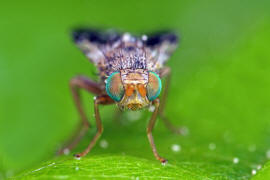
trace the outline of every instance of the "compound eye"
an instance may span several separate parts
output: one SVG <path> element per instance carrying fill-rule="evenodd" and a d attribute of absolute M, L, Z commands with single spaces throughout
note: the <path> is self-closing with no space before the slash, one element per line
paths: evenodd
<path fill-rule="evenodd" d="M 106 81 L 106 91 L 109 96 L 114 100 L 118 102 L 121 100 L 125 92 L 123 84 L 122 84 L 120 72 L 115 72 L 111 74 Z"/>
<path fill-rule="evenodd" d="M 149 75 L 147 87 L 147 96 L 150 101 L 152 101 L 156 99 L 159 95 L 161 91 L 162 87 L 162 85 L 161 80 L 157 74 L 153 72 L 149 72 Z"/>

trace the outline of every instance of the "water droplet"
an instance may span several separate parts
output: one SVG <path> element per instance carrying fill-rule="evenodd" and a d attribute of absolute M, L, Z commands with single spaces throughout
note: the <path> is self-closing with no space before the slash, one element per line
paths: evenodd
<path fill-rule="evenodd" d="M 71 151 L 67 148 L 66 147 L 63 151 L 64 155 L 68 155 L 70 152 Z"/>
<path fill-rule="evenodd" d="M 79 167 L 76 167 L 75 170 L 78 171 L 79 169 Z"/>
<path fill-rule="evenodd" d="M 150 112 L 154 112 L 155 108 L 155 106 L 150 106 L 149 109 Z"/>
<path fill-rule="evenodd" d="M 258 165 L 257 168 L 259 170 L 263 167 L 260 165 Z"/>
<path fill-rule="evenodd" d="M 139 177 L 136 177 L 136 180 L 139 180 Z"/>
<path fill-rule="evenodd" d="M 177 152 L 181 151 L 181 146 L 177 144 L 173 144 L 171 147 L 172 151 Z"/>
<path fill-rule="evenodd" d="M 145 35 L 142 35 L 142 40 L 145 41 L 149 38 Z"/>
<path fill-rule="evenodd" d="M 254 168 L 251 173 L 253 175 L 255 175 L 257 172 Z"/>
<path fill-rule="evenodd" d="M 214 143 L 210 143 L 209 145 L 209 149 L 213 151 L 214 150 L 216 149 L 216 144 Z"/>
<path fill-rule="evenodd" d="M 122 37 L 123 41 L 126 42 L 131 41 L 132 38 L 130 34 L 129 33 L 125 33 Z"/>
<path fill-rule="evenodd" d="M 235 157 L 233 159 L 233 163 L 235 164 L 239 163 L 239 158 Z"/>
<path fill-rule="evenodd" d="M 103 138 L 100 142 L 100 144 L 99 144 L 101 148 L 106 149 L 108 146 L 108 142 L 104 139 Z"/>

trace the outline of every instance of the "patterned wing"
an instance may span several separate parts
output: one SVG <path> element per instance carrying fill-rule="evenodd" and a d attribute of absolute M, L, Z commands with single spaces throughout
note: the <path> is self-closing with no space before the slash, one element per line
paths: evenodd
<path fill-rule="evenodd" d="M 96 65 L 100 63 L 105 58 L 104 55 L 104 51 L 103 53 L 104 48 L 114 44 L 114 42 L 118 41 L 120 39 L 120 35 L 117 33 L 113 31 L 108 30 L 103 32 L 97 30 L 91 29 L 78 29 L 74 31 L 73 32 L 73 39 L 77 45 L 83 52 L 88 58 L 91 61 Z"/>
<path fill-rule="evenodd" d="M 174 33 L 166 31 L 167 32 L 161 32 L 150 35 L 146 38 L 142 37 L 143 41 L 144 39 L 144 44 L 148 50 L 150 56 L 147 69 L 154 71 L 159 69 L 163 67 L 163 66 L 177 47 L 178 45 L 179 40 L 178 36 Z"/>

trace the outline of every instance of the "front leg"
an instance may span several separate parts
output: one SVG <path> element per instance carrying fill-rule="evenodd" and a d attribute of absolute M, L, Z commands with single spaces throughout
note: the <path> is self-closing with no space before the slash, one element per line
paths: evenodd
<path fill-rule="evenodd" d="M 114 102 L 108 95 L 104 95 L 102 96 L 98 96 L 94 98 L 94 109 L 96 122 L 97 128 L 97 132 L 93 139 L 90 142 L 87 148 L 81 153 L 74 155 L 78 158 L 84 156 L 89 153 L 94 146 L 101 135 L 103 131 L 103 128 L 102 123 L 100 117 L 99 108 L 98 108 L 100 104 L 102 105 L 106 105 L 114 103 Z"/>
<path fill-rule="evenodd" d="M 158 160 L 162 163 L 166 163 L 167 161 L 167 160 L 161 157 L 158 153 L 156 147 L 154 143 L 154 140 L 152 135 L 152 131 L 156 121 L 159 110 L 159 104 L 160 106 L 159 99 L 157 99 L 153 101 L 153 103 L 155 107 L 155 109 L 149 122 L 147 129 L 147 133 L 148 139 L 150 143 L 153 153 L 157 160 Z"/>
<path fill-rule="evenodd" d="M 90 126 L 89 122 L 82 106 L 80 95 L 80 90 L 82 89 L 87 91 L 95 95 L 99 95 L 103 92 L 99 84 L 86 77 L 82 76 L 78 76 L 73 78 L 70 80 L 70 87 L 75 104 L 80 116 L 81 122 L 77 131 L 76 132 L 74 137 L 72 137 L 71 141 L 67 143 L 67 146 L 66 146 L 59 151 L 59 154 L 66 153 L 64 152 L 69 152 L 72 148 L 76 146 L 80 140 L 85 134 Z"/>

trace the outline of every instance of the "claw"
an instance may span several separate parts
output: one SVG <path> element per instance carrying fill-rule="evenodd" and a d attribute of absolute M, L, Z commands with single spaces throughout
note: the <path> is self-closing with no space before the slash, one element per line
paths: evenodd
<path fill-rule="evenodd" d="M 79 160 L 80 160 L 81 156 L 80 154 L 74 154 L 74 157 Z"/>
<path fill-rule="evenodd" d="M 162 165 L 166 165 L 168 162 L 168 160 L 162 158 L 160 161 L 162 164 Z"/>

